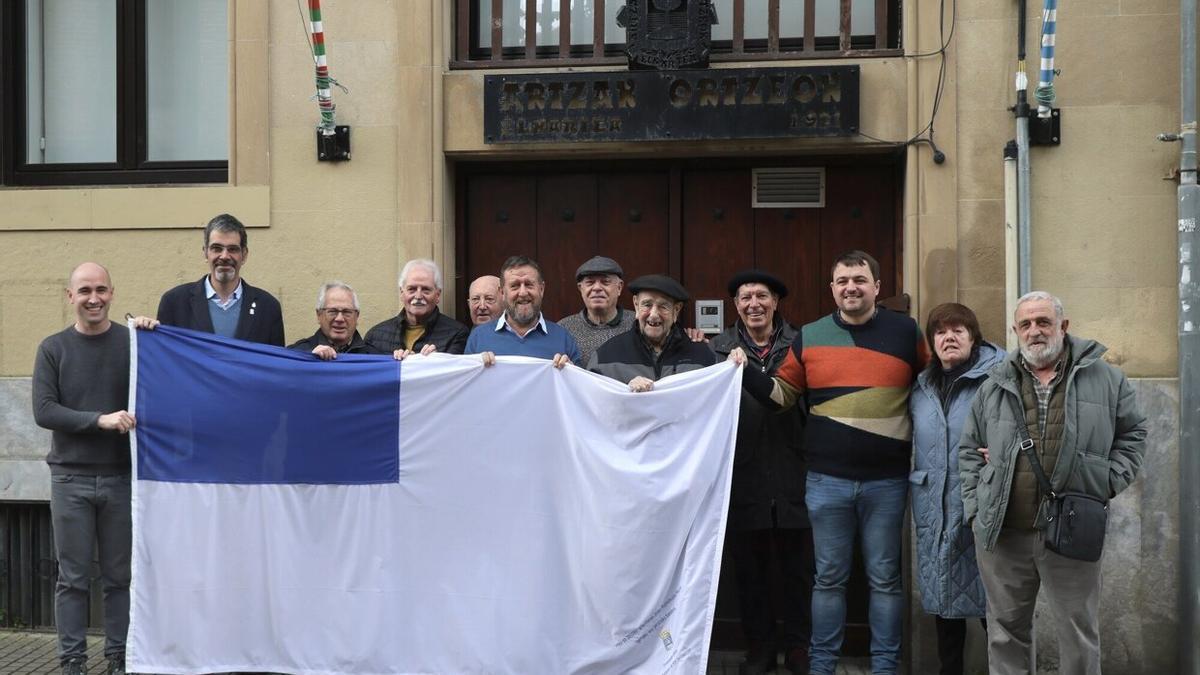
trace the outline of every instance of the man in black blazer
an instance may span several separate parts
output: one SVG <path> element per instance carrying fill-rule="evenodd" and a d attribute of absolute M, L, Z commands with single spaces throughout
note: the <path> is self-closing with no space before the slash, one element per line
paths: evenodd
<path fill-rule="evenodd" d="M 206 225 L 204 236 L 204 254 L 211 272 L 198 281 L 180 285 L 162 294 L 156 318 L 163 324 L 197 330 L 249 341 L 280 346 L 285 344 L 283 320 L 279 302 L 267 291 L 251 286 L 242 280 L 240 270 L 248 256 L 247 235 L 244 225 L 232 215 L 222 214 L 215 217 Z"/>

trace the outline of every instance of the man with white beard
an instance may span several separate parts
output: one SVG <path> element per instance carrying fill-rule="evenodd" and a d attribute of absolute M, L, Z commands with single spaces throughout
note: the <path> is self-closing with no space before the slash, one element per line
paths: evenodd
<path fill-rule="evenodd" d="M 989 669 L 994 674 L 1035 673 L 1036 657 L 1033 638 L 1033 617 L 1039 586 L 1043 587 L 1058 630 L 1061 674 L 1095 675 L 1101 672 L 1098 604 L 1101 585 L 1100 563 L 1067 557 L 1047 548 L 1044 532 L 1050 523 L 1052 495 L 1074 492 L 1109 501 L 1132 483 L 1144 457 L 1147 425 L 1124 373 L 1101 358 L 1107 348 L 1096 342 L 1067 334 L 1068 322 L 1060 299 L 1039 290 L 1019 298 L 1013 321 L 1020 348 L 991 371 L 974 400 L 959 443 L 964 516 L 974 533 L 979 568 L 987 596 Z M 1041 488 L 1037 469 L 1028 456 L 1034 456 L 1050 483 L 1050 494 Z"/>

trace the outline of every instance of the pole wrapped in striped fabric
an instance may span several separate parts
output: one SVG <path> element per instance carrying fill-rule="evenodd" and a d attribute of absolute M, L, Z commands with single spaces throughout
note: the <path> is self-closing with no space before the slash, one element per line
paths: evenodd
<path fill-rule="evenodd" d="M 335 106 L 332 100 L 331 86 L 332 82 L 327 63 L 320 5 L 320 0 L 308 0 L 313 47 L 313 53 L 316 65 L 315 76 L 318 104 L 321 118 L 320 129 L 324 135 L 333 135 L 335 131 Z"/>
<path fill-rule="evenodd" d="M 1042 118 L 1049 118 L 1056 97 L 1053 84 L 1055 74 L 1054 63 L 1054 53 L 1056 38 L 1056 22 L 1057 0 L 1045 0 L 1043 14 L 1039 84 L 1035 92 L 1035 97 L 1038 103 L 1038 116 Z"/>

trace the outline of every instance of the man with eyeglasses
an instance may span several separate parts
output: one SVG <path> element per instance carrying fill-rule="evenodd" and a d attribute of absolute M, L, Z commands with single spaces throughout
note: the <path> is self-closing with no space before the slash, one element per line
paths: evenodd
<path fill-rule="evenodd" d="M 279 301 L 268 292 L 250 285 L 241 278 L 240 271 L 248 256 L 247 235 L 244 225 L 232 215 L 222 214 L 215 217 L 207 224 L 204 234 L 204 254 L 211 272 L 198 281 L 180 285 L 162 294 L 156 318 L 163 324 L 212 333 L 226 337 L 279 346 L 284 346 L 284 326 Z"/>
<path fill-rule="evenodd" d="M 702 368 L 716 363 L 715 354 L 704 344 L 692 341 L 678 324 L 678 318 L 689 295 L 682 285 L 672 278 L 664 275 L 646 275 L 632 281 L 629 286 L 633 296 L 636 321 L 629 330 L 610 339 L 595 351 L 588 363 L 588 369 L 626 383 L 632 392 L 647 392 L 653 389 L 655 381 L 674 374 Z"/>
<path fill-rule="evenodd" d="M 355 291 L 348 285 L 340 281 L 332 281 L 324 284 L 318 295 L 316 309 L 316 317 L 320 328 L 310 337 L 299 341 L 289 346 L 290 349 L 312 353 L 323 360 L 336 359 L 339 353 L 362 354 L 376 353 L 365 341 L 356 329 L 359 315 L 359 303 Z"/>
<path fill-rule="evenodd" d="M 572 335 L 579 347 L 582 363 L 586 364 L 595 350 L 611 338 L 629 330 L 634 325 L 634 313 L 619 307 L 618 301 L 622 291 L 624 273 L 620 265 L 611 258 L 596 256 L 584 262 L 577 270 L 576 279 L 584 306 L 581 311 L 563 318 L 558 323 Z"/>
<path fill-rule="evenodd" d="M 425 354 L 435 351 L 452 354 L 462 354 L 469 334 L 467 327 L 452 318 L 441 313 L 438 308 L 442 292 L 442 277 L 440 269 L 433 260 L 415 259 L 407 262 L 402 269 L 399 281 L 402 305 L 400 313 L 372 327 L 364 337 L 369 346 L 379 353 L 391 353 L 399 360 L 411 353 L 418 352 Z"/>
<path fill-rule="evenodd" d="M 485 275 L 477 278 L 471 283 L 468 293 L 468 306 L 470 320 L 473 326 L 496 322 L 505 308 L 500 279 L 493 275 Z"/>

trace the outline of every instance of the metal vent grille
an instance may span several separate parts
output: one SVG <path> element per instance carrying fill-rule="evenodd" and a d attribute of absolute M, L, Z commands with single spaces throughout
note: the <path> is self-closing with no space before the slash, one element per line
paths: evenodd
<path fill-rule="evenodd" d="M 823 207 L 825 203 L 825 171 L 823 167 L 800 167 L 798 168 L 760 168 L 752 170 L 753 178 L 752 207 L 757 208 L 787 208 Z"/>

